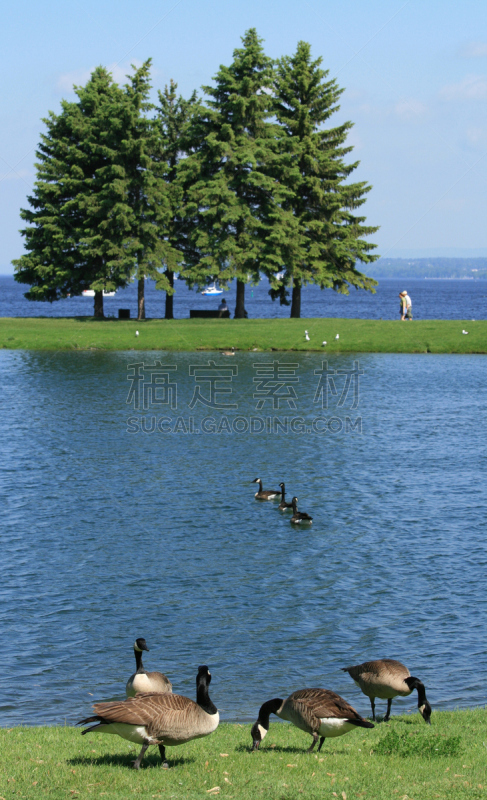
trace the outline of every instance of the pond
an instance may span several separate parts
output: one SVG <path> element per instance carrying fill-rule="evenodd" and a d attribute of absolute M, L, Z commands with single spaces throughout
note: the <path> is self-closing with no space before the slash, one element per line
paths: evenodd
<path fill-rule="evenodd" d="M 485 356 L 386 355 L 337 355 L 324 362 L 322 354 L 244 353 L 228 359 L 217 353 L 44 353 L 0 352 L 2 386 L 2 572 L 0 607 L 3 635 L 3 666 L 0 676 L 1 724 L 71 724 L 89 713 L 91 702 L 124 696 L 125 681 L 134 670 L 133 641 L 143 635 L 149 647 L 144 666 L 167 673 L 176 691 L 193 697 L 198 664 L 209 664 L 213 677 L 211 696 L 225 720 L 251 720 L 264 700 L 312 685 L 335 690 L 366 715 L 370 704 L 340 668 L 378 657 L 397 658 L 424 682 L 433 710 L 484 704 L 487 661 L 485 485 L 478 480 L 486 461 Z M 296 529 L 274 503 L 254 500 L 257 476 L 270 489 L 285 481 L 288 500 L 297 495 L 300 509 L 314 516 L 312 527 Z M 416 695 L 393 703 L 396 711 L 416 708 Z"/>

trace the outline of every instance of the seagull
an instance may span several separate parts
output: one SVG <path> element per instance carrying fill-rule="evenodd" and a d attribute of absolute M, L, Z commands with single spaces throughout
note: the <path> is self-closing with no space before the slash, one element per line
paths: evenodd
<path fill-rule="evenodd" d="M 139 332 L 140 331 L 136 330 L 135 335 L 137 337 L 139 336 Z"/>
<path fill-rule="evenodd" d="M 326 346 L 327 344 L 326 340 L 325 342 L 324 340 L 322 343 L 322 346 Z"/>
<path fill-rule="evenodd" d="M 337 341 L 339 338 L 339 334 L 337 334 L 335 338 Z"/>
<path fill-rule="evenodd" d="M 462 334 L 466 334 L 467 336 L 468 332 L 469 331 L 464 330 L 462 330 Z"/>
<path fill-rule="evenodd" d="M 305 330 L 305 339 L 306 341 L 310 341 L 310 336 L 309 338 L 308 332 L 309 331 Z"/>

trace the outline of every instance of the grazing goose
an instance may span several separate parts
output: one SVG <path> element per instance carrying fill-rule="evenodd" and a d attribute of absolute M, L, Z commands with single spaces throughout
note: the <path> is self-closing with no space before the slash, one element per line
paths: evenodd
<path fill-rule="evenodd" d="M 341 736 L 357 727 L 366 728 L 374 728 L 373 724 L 361 717 L 351 705 L 333 691 L 317 688 L 294 691 L 286 700 L 276 698 L 268 701 L 261 706 L 258 718 L 251 730 L 254 751 L 258 749 L 269 728 L 269 717 L 272 712 L 279 717 L 290 722 L 300 729 L 312 735 L 313 741 L 307 752 L 311 752 L 320 738 L 318 751 L 320 751 L 325 738 Z"/>
<path fill-rule="evenodd" d="M 142 651 L 149 651 L 145 638 L 138 638 L 134 644 L 134 651 L 136 663 L 136 671 L 128 680 L 126 686 L 126 693 L 127 697 L 133 697 L 139 692 L 147 692 L 168 693 L 172 693 L 172 685 L 168 678 L 160 672 L 148 672 L 144 669 L 142 661 Z"/>
<path fill-rule="evenodd" d="M 282 493 L 279 491 L 268 490 L 264 491 L 261 479 L 257 478 L 252 481 L 259 484 L 259 491 L 255 494 L 255 498 L 261 500 L 272 500 L 279 496 Z"/>
<path fill-rule="evenodd" d="M 297 507 L 298 498 L 293 496 L 292 501 L 293 516 L 291 518 L 290 522 L 294 524 L 299 524 L 303 523 L 307 524 L 311 524 L 313 518 L 305 512 L 298 512 Z"/>
<path fill-rule="evenodd" d="M 387 712 L 383 720 L 387 722 L 390 718 L 392 699 L 397 696 L 408 696 L 416 688 L 418 693 L 418 708 L 426 723 L 431 724 L 430 720 L 432 709 L 426 698 L 424 685 L 418 678 L 411 676 L 409 670 L 400 662 L 390 659 L 381 659 L 341 669 L 349 674 L 365 695 L 369 697 L 371 705 L 373 718 L 375 721 L 375 698 L 388 699 Z"/>
<path fill-rule="evenodd" d="M 98 723 L 82 731 L 82 735 L 94 731 L 104 733 L 116 734 L 129 741 L 142 745 L 142 750 L 132 766 L 138 770 L 147 749 L 151 745 L 158 745 L 163 764 L 166 768 L 165 746 L 178 746 L 196 738 L 201 738 L 214 732 L 219 725 L 219 713 L 209 696 L 208 689 L 211 679 L 211 675 L 207 666 L 200 666 L 196 677 L 197 695 L 196 703 L 186 697 L 177 694 L 141 693 L 124 701 L 94 703 L 95 715 L 79 722 L 80 726 L 91 722 Z"/>
<path fill-rule="evenodd" d="M 293 509 L 293 507 L 292 503 L 289 503 L 285 501 L 285 485 L 282 481 L 279 485 L 281 489 L 281 501 L 278 507 L 279 510 L 284 511 L 289 511 Z"/>

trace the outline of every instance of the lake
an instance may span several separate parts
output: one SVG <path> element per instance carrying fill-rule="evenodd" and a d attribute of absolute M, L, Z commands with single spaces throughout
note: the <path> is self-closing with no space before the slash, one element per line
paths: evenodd
<path fill-rule="evenodd" d="M 165 671 L 177 692 L 193 697 L 197 665 L 209 664 L 213 677 L 211 696 L 225 720 L 253 720 L 262 701 L 313 685 L 335 690 L 366 715 L 370 704 L 340 667 L 383 656 L 400 659 L 424 682 L 433 710 L 482 705 L 486 703 L 487 631 L 485 510 L 487 489 L 479 477 L 486 461 L 485 356 L 385 355 L 336 355 L 323 365 L 322 354 L 240 353 L 232 360 L 210 353 L 1 352 L 0 356 L 2 386 L 1 457 L 2 574 L 0 608 L 3 636 L 0 700 L 1 724 L 71 724 L 88 715 L 92 701 L 123 697 L 125 682 L 134 670 L 133 641 L 141 635 L 148 640 L 145 668 Z M 255 501 L 256 476 L 270 489 L 285 481 L 288 497 L 299 497 L 299 508 L 314 516 L 311 528 L 296 530 L 274 504 Z M 393 711 L 416 710 L 416 693 L 393 703 Z M 383 714 L 386 703 L 378 700 L 377 712 Z"/>
<path fill-rule="evenodd" d="M 301 315 L 305 318 L 328 317 L 387 319 L 398 319 L 399 303 L 398 293 L 406 288 L 411 297 L 415 319 L 445 319 L 478 320 L 487 318 L 487 280 L 427 280 L 381 279 L 375 294 L 352 288 L 349 295 L 342 295 L 330 290 L 321 291 L 317 286 L 303 286 Z M 93 314 L 93 298 L 75 297 L 59 301 L 52 304 L 28 301 L 22 296 L 29 287 L 17 283 L 12 276 L 0 275 L 0 317 L 17 316 L 81 316 Z M 257 287 L 246 287 L 246 307 L 250 318 L 289 318 L 290 308 L 271 301 L 268 294 L 269 285 L 267 280 L 261 280 Z M 174 312 L 175 318 L 188 318 L 190 308 L 217 309 L 222 296 L 206 297 L 188 289 L 183 281 L 176 281 Z M 105 315 L 118 317 L 118 308 L 130 308 L 132 319 L 137 317 L 137 288 L 135 283 L 123 290 L 119 290 L 113 298 L 104 298 Z M 164 317 L 165 293 L 155 289 L 154 281 L 146 281 L 146 313 L 148 317 L 159 318 Z M 223 294 L 233 317 L 235 305 L 235 283 Z"/>

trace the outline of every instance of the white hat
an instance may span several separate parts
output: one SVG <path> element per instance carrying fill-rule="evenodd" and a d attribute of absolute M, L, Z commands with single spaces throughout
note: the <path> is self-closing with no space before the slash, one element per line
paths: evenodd
<path fill-rule="evenodd" d="M 400 293 L 402 294 L 407 294 L 407 290 L 405 290 Z"/>

